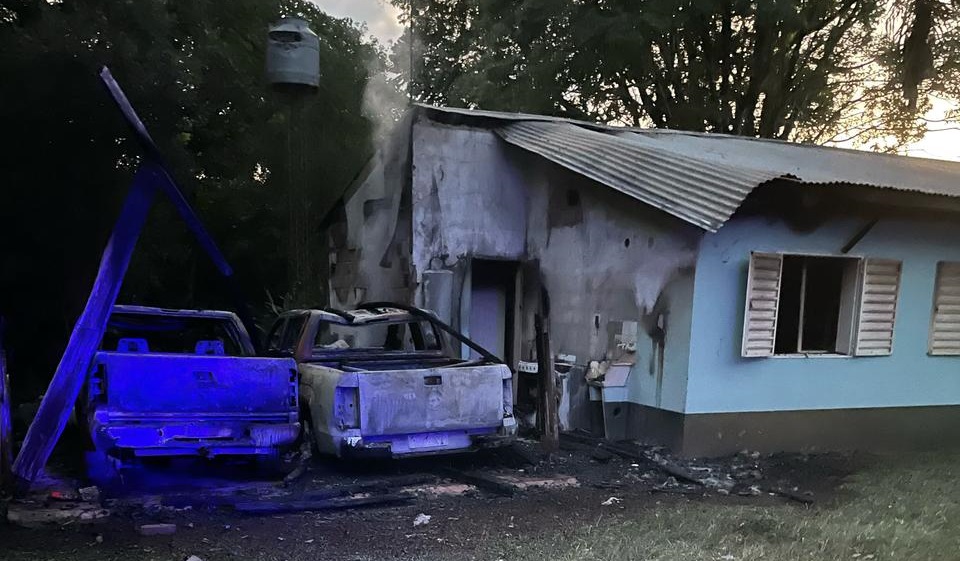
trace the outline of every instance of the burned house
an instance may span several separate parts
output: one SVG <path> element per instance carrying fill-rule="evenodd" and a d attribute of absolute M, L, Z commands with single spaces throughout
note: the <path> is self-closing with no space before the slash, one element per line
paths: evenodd
<path fill-rule="evenodd" d="M 960 441 L 960 234 L 960 164 L 724 135 L 616 128 L 541 116 L 414 106 L 329 217 L 331 306 L 349 308 L 364 300 L 398 300 L 424 306 L 507 361 L 515 369 L 518 410 L 533 408 L 534 313 L 548 318 L 552 350 L 563 387 L 560 417 L 564 428 L 583 428 L 612 437 L 662 442 L 690 456 L 720 454 L 743 449 L 792 450 L 924 448 Z"/>

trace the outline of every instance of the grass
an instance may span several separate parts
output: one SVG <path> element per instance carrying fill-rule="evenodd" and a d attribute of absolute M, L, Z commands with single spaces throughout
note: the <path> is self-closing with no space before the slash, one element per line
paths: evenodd
<path fill-rule="evenodd" d="M 541 537 L 536 544 L 490 544 L 490 558 L 507 560 L 548 559 L 559 561 L 586 560 L 672 560 L 725 561 L 763 559 L 841 559 L 855 561 L 960 559 L 960 466 L 959 454 L 939 454 L 880 459 L 847 480 L 836 504 L 806 508 L 792 503 L 763 506 L 728 505 L 694 501 L 657 505 L 638 514 L 609 516 L 587 525 L 575 533 Z"/>

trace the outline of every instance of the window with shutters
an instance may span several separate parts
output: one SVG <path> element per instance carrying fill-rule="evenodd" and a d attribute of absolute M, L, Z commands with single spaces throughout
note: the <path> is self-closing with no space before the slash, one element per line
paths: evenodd
<path fill-rule="evenodd" d="M 934 293 L 933 310 L 929 338 L 929 345 L 928 352 L 932 355 L 960 355 L 960 262 L 938 262 Z"/>
<path fill-rule="evenodd" d="M 791 356 L 882 355 L 891 353 L 901 264 L 896 261 L 845 257 L 753 252 L 751 256 L 748 280 L 742 351 L 744 357 Z"/>

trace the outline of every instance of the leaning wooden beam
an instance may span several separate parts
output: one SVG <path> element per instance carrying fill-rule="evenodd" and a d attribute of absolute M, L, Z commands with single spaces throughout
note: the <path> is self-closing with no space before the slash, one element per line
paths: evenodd
<path fill-rule="evenodd" d="M 3 339 L 4 326 L 3 318 L 0 318 L 0 489 L 5 489 L 10 483 L 12 475 L 11 471 L 13 444 L 11 409 L 11 399 L 5 361 L 5 353 Z"/>
<path fill-rule="evenodd" d="M 158 168 L 153 163 L 144 163 L 138 171 L 102 257 L 94 285 L 84 309 L 75 325 L 63 355 L 27 434 L 13 467 L 16 488 L 20 491 L 25 491 L 45 465 L 70 416 L 85 379 L 86 372 L 99 344 L 118 294 L 135 246 L 153 201 L 160 176 Z"/>

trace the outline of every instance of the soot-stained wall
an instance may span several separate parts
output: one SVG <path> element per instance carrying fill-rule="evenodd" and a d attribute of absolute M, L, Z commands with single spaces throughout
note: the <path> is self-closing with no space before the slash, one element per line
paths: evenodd
<path fill-rule="evenodd" d="M 424 118 L 414 124 L 412 163 L 413 266 L 421 277 L 424 271 L 451 270 L 460 281 L 453 283 L 453 309 L 457 311 L 470 258 L 495 258 L 536 264 L 547 296 L 553 353 L 573 355 L 584 366 L 592 360 L 621 360 L 635 363 L 621 400 L 681 411 L 684 405 L 695 259 L 701 231 L 616 191 L 505 143 L 491 130 L 439 124 Z M 536 294 L 527 294 L 522 305 L 521 358 L 531 357 L 533 342 L 532 315 L 539 305 Z M 586 424 L 586 386 L 581 376 L 570 379 L 571 404 L 569 426 Z M 630 332 L 633 352 L 616 348 L 617 334 Z"/>
<path fill-rule="evenodd" d="M 348 201 L 331 228 L 333 271 L 331 282 L 332 305 L 347 308 L 363 300 L 392 299 L 423 305 L 429 302 L 439 305 L 454 327 L 466 328 L 472 259 L 514 261 L 521 274 L 522 293 L 518 297 L 519 359 L 533 359 L 534 337 L 533 314 L 546 305 L 550 324 L 552 353 L 575 356 L 578 365 L 569 378 L 565 427 L 589 426 L 587 387 L 583 375 L 591 360 L 633 363 L 626 387 L 608 391 L 610 399 L 683 412 L 686 399 L 686 373 L 690 347 L 691 305 L 700 230 L 630 197 L 504 142 L 488 128 L 440 124 L 422 115 L 408 128 L 395 132 L 390 143 L 374 158 L 371 171 Z M 443 294 L 425 294 L 425 286 L 441 287 Z"/>
<path fill-rule="evenodd" d="M 369 164 L 370 172 L 355 191 L 334 214 L 328 229 L 330 245 L 330 306 L 347 310 L 364 301 L 385 300 L 411 302 L 414 287 L 410 260 L 411 244 L 411 206 L 408 187 L 410 179 L 409 126 L 400 125 Z"/>

